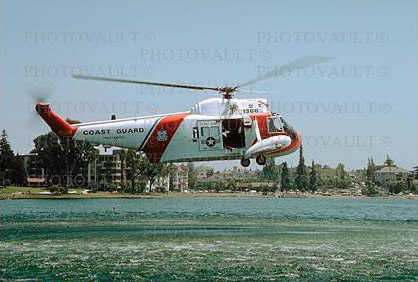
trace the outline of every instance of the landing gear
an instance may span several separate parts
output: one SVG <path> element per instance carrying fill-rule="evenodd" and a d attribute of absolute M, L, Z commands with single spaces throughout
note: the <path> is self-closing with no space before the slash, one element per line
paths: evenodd
<path fill-rule="evenodd" d="M 266 163 L 266 157 L 263 155 L 258 155 L 256 158 L 256 163 L 259 165 L 265 165 Z"/>
<path fill-rule="evenodd" d="M 250 159 L 241 159 L 241 165 L 244 167 L 248 167 L 250 164 Z"/>

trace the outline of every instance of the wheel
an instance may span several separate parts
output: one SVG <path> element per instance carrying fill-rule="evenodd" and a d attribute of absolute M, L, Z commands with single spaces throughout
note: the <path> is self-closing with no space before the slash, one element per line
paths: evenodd
<path fill-rule="evenodd" d="M 258 165 L 265 165 L 266 163 L 266 157 L 263 155 L 259 155 L 256 157 L 256 161 Z"/>
<path fill-rule="evenodd" d="M 250 164 L 250 159 L 241 159 L 241 165 L 244 167 L 248 167 Z"/>

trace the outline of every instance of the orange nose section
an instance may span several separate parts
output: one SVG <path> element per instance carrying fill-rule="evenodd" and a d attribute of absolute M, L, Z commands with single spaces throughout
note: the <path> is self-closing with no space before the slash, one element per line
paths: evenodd
<path fill-rule="evenodd" d="M 273 151 L 266 153 L 267 156 L 273 156 L 278 154 L 282 155 L 289 154 L 296 151 L 296 150 L 300 148 L 302 142 L 302 138 L 300 134 L 300 133 L 296 132 L 291 136 L 291 141 L 290 145 L 284 148 Z"/>
<path fill-rule="evenodd" d="M 290 145 L 282 150 L 285 152 L 290 151 L 288 152 L 293 152 L 298 149 L 301 145 L 302 141 L 302 138 L 299 132 L 295 131 L 295 133 L 293 137 L 291 137 L 292 140 Z"/>
<path fill-rule="evenodd" d="M 72 126 L 64 119 L 53 111 L 51 109 L 49 104 L 42 103 L 38 103 L 35 107 L 36 112 L 40 115 L 45 122 L 50 126 L 51 130 L 59 136 L 73 136 L 77 129 L 77 128 Z"/>
<path fill-rule="evenodd" d="M 295 145 L 298 149 L 301 146 L 302 142 L 302 137 L 300 133 L 298 132 L 296 132 L 296 136 L 295 140 L 292 140 L 292 144 L 293 142 L 297 143 Z"/>

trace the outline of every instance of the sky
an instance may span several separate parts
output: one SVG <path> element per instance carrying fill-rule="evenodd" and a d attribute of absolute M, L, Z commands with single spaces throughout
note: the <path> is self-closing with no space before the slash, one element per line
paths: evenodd
<path fill-rule="evenodd" d="M 118 118 L 183 111 L 206 98 L 216 97 L 216 93 L 149 87 L 112 83 L 76 80 L 70 74 L 96 75 L 159 82 L 192 84 L 216 87 L 237 85 L 274 68 L 304 56 L 324 56 L 334 58 L 330 62 L 256 84 L 247 89 L 250 93 L 239 93 L 239 98 L 267 98 L 273 111 L 280 112 L 303 136 L 305 160 L 335 166 L 341 161 L 349 169 L 365 167 L 368 158 L 373 157 L 376 163 L 383 163 L 387 153 L 399 166 L 409 169 L 417 164 L 417 49 L 417 1 L 340 1 L 1 1 L 1 99 L 0 129 L 6 129 L 14 152 L 26 153 L 32 149 L 34 137 L 48 131 L 48 127 L 34 114 L 33 106 L 38 95 L 46 96 L 53 109 L 63 116 L 85 122 L 109 119 L 114 112 Z M 276 159 L 276 163 L 286 161 L 293 166 L 297 164 L 298 153 Z M 210 163 L 217 169 L 238 165 L 238 161 Z"/>

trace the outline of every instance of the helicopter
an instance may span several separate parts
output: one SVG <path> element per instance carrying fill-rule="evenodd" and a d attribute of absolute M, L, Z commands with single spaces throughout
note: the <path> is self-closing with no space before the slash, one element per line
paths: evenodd
<path fill-rule="evenodd" d="M 75 140 L 86 141 L 94 145 L 102 145 L 106 148 L 113 146 L 141 151 L 145 154 L 151 163 L 161 162 L 166 163 L 227 160 L 240 160 L 243 167 L 249 167 L 251 160 L 255 158 L 257 165 L 264 165 L 267 159 L 291 154 L 300 148 L 302 140 L 301 135 L 287 122 L 281 114 L 270 111 L 267 100 L 263 98 L 249 99 L 235 99 L 234 95 L 240 92 L 242 88 L 262 80 L 286 75 L 296 70 L 327 62 L 332 58 L 313 56 L 306 56 L 298 59 L 239 85 L 232 87 L 210 87 L 163 83 L 94 76 L 72 75 L 76 79 L 95 80 L 163 87 L 180 88 L 202 91 L 211 91 L 218 92 L 222 97 L 209 98 L 197 103 L 188 111 L 164 114 L 118 119 L 113 114 L 110 120 L 74 124 L 70 124 L 58 114 L 52 110 L 50 104 L 39 101 L 35 106 L 35 110 L 51 129 L 56 134 L 60 137 L 69 137 Z"/>

